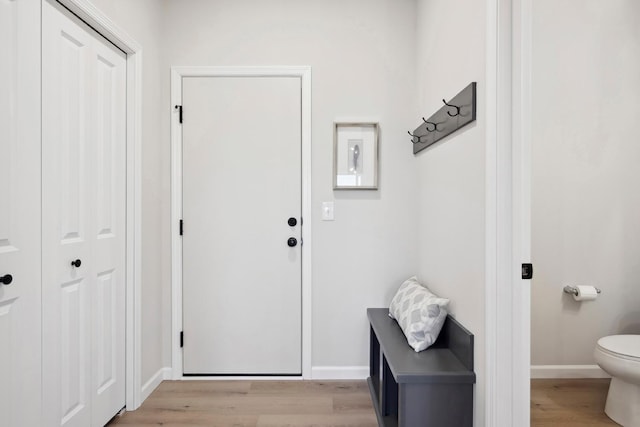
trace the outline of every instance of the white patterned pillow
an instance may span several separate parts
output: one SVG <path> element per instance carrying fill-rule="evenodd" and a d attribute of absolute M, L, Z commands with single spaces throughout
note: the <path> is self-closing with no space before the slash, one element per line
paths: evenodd
<path fill-rule="evenodd" d="M 389 316 L 396 319 L 404 333 L 410 346 L 417 352 L 424 350 L 433 344 L 437 338 L 447 316 L 446 310 L 449 300 L 444 298 L 439 298 L 418 282 L 417 278 L 414 276 L 404 282 L 397 291 L 390 305 Z"/>

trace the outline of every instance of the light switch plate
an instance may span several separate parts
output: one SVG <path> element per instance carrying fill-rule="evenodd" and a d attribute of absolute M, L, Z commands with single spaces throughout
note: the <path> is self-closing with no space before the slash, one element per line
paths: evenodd
<path fill-rule="evenodd" d="M 334 202 L 323 202 L 322 205 L 322 220 L 325 221 L 333 221 L 334 219 Z"/>

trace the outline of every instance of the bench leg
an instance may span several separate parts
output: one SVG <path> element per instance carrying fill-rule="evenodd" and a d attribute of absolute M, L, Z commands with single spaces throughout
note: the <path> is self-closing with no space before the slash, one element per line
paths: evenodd
<path fill-rule="evenodd" d="M 398 417 L 398 385 L 395 380 L 386 360 L 386 358 L 383 353 L 382 358 L 382 389 L 380 406 L 383 416 L 389 416 Z"/>
<path fill-rule="evenodd" d="M 373 329 L 370 326 L 370 377 L 375 378 L 379 378 L 380 372 L 380 346 L 377 338 Z"/>

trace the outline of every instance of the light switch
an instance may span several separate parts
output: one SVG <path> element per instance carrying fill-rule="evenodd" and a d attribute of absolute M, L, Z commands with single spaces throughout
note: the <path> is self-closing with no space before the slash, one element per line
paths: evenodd
<path fill-rule="evenodd" d="M 334 219 L 334 202 L 323 202 L 322 205 L 322 220 L 325 221 L 333 221 Z"/>

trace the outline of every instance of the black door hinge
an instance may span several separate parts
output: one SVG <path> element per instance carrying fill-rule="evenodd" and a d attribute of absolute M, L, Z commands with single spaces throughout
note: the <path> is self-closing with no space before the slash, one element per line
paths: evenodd
<path fill-rule="evenodd" d="M 183 236 L 183 221 L 182 218 L 179 222 L 179 235 Z"/>
<path fill-rule="evenodd" d="M 174 109 L 177 109 L 179 113 L 179 123 L 183 123 L 183 109 L 182 105 L 175 105 Z"/>
<path fill-rule="evenodd" d="M 533 267 L 531 263 L 523 263 L 521 267 L 522 269 L 522 279 L 528 280 L 533 278 Z"/>
<path fill-rule="evenodd" d="M 180 334 L 180 347 L 183 348 L 184 340 L 183 335 L 183 331 L 181 331 Z"/>

